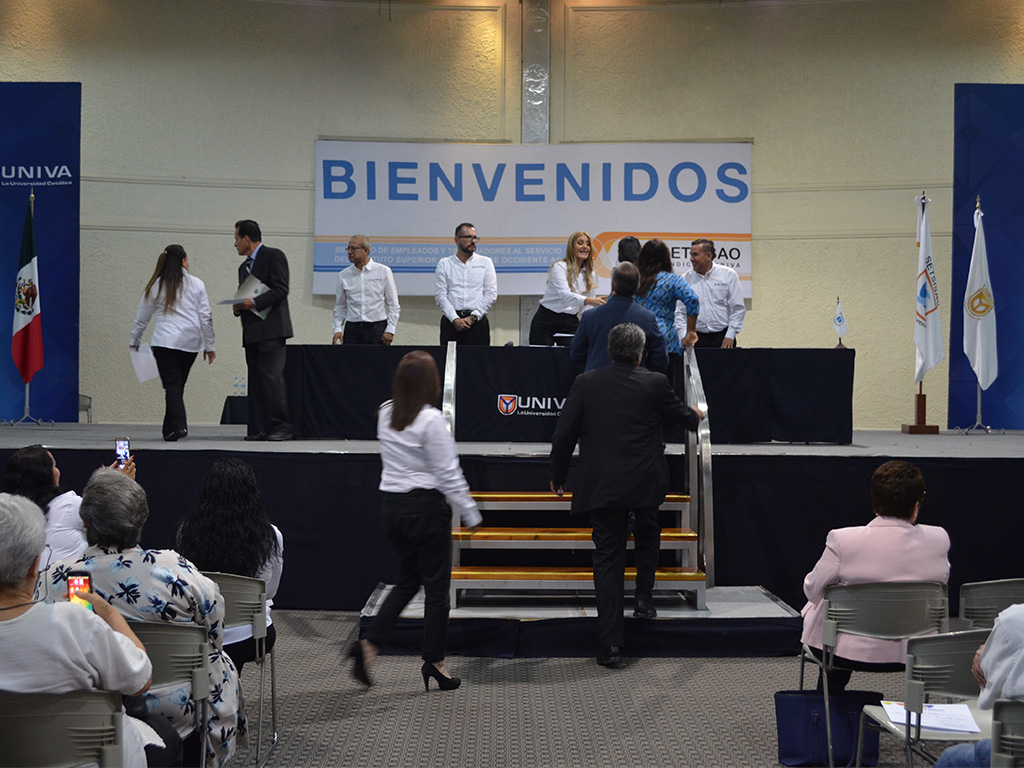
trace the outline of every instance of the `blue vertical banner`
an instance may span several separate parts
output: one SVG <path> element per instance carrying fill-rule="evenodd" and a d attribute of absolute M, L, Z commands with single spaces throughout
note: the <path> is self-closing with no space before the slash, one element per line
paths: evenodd
<path fill-rule="evenodd" d="M 45 365 L 31 380 L 30 407 L 32 417 L 57 421 L 78 421 L 79 353 L 81 83 L 0 83 L 0 341 L 0 419 L 19 419 L 25 412 L 25 386 L 11 356 L 10 343 L 14 317 L 17 274 L 25 216 L 30 194 L 35 193 L 34 225 L 39 281 L 38 291 Z"/>

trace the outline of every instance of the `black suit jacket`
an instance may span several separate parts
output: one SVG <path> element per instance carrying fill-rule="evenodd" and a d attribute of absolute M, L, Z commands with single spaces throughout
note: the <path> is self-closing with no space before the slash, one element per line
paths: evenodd
<path fill-rule="evenodd" d="M 627 364 L 615 363 L 610 366 L 586 372 L 577 377 L 571 389 L 552 438 L 551 475 L 555 486 L 564 486 L 574 447 L 579 441 L 580 461 L 572 491 L 572 514 L 610 507 L 660 507 L 669 488 L 669 474 L 664 452 L 662 424 L 671 423 L 695 431 L 699 423 L 698 415 L 677 397 L 665 375 Z"/>
<path fill-rule="evenodd" d="M 667 370 L 669 361 L 664 337 L 659 328 L 655 314 L 636 303 L 633 298 L 612 294 L 606 304 L 584 312 L 571 345 L 570 356 L 574 363 L 584 364 L 587 371 L 613 364 L 607 352 L 607 340 L 610 330 L 618 324 L 631 322 L 641 326 L 647 337 L 642 364 L 651 370 L 660 371 Z"/>
<path fill-rule="evenodd" d="M 289 290 L 289 272 L 288 263 L 283 251 L 262 244 L 257 251 L 251 274 L 269 286 L 269 290 L 254 300 L 255 308 L 261 311 L 268 307 L 274 307 L 265 320 L 249 311 L 244 312 L 241 316 L 243 335 L 243 345 L 275 338 L 291 338 L 293 334 L 287 298 Z M 238 268 L 239 286 L 246 278 L 248 274 L 244 261 Z"/>

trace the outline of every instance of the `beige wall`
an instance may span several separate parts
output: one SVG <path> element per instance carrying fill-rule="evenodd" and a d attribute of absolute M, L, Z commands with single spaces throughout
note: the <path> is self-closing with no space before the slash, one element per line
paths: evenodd
<path fill-rule="evenodd" d="M 267 242 L 287 251 L 292 271 L 291 305 L 298 343 L 326 343 L 331 336 L 331 299 L 312 296 L 313 143 L 318 137 L 517 142 L 519 138 L 521 8 L 517 2 L 343 2 L 304 0 L 0 0 L 0 78 L 7 80 L 70 80 L 83 82 L 81 391 L 94 397 L 94 417 L 102 422 L 157 423 L 163 412 L 159 384 L 134 384 L 125 353 L 138 297 L 163 246 L 180 241 L 213 300 L 233 293 L 237 260 L 231 240 L 233 221 L 247 216 L 261 221 Z M 912 305 L 916 266 L 914 195 L 925 189 L 933 199 L 932 226 L 944 320 L 958 303 L 949 296 L 954 82 L 1020 82 L 1024 77 L 1024 5 L 1014 0 L 850 0 L 842 1 L 571 3 L 552 0 L 551 142 L 753 139 L 754 296 L 740 342 L 746 346 L 832 346 L 830 317 L 839 293 L 852 328 L 844 343 L 858 350 L 854 413 L 857 428 L 895 428 L 912 417 L 913 374 Z M 239 330 L 228 309 L 215 307 L 218 359 L 209 367 L 197 364 L 186 395 L 192 423 L 215 422 L 235 376 L 245 374 Z M 429 297 L 405 298 L 397 343 L 436 344 L 437 311 Z M 518 298 L 502 297 L 491 319 L 497 343 L 518 339 Z M 946 364 L 928 374 L 929 420 L 945 425 Z"/>

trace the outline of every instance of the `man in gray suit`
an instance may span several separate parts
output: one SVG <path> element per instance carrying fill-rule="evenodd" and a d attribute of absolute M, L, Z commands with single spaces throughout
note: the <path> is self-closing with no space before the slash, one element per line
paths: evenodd
<path fill-rule="evenodd" d="M 593 557 L 600 652 L 596 663 L 613 668 L 620 665 L 624 634 L 624 591 L 625 547 L 629 534 L 629 511 L 634 513 L 635 560 L 637 568 L 634 617 L 655 618 L 652 594 L 660 547 L 661 530 L 656 515 L 669 487 L 669 471 L 664 455 L 662 424 L 674 424 L 695 432 L 704 414 L 697 408 L 687 407 L 674 392 L 666 376 L 640 367 L 646 340 L 644 331 L 637 324 L 625 323 L 610 329 L 607 345 L 612 365 L 584 372 L 574 381 L 552 438 L 551 463 L 551 489 L 560 496 L 564 490 L 573 449 L 579 441 L 580 459 L 575 476 L 571 513 L 589 513 L 595 550 Z"/>

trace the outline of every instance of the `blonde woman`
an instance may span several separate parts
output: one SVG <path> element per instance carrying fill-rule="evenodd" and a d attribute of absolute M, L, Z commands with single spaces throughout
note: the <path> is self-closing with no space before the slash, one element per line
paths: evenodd
<path fill-rule="evenodd" d="M 567 244 L 565 258 L 551 265 L 548 273 L 545 292 L 531 323 L 529 345 L 552 346 L 555 333 L 574 335 L 579 325 L 579 313 L 587 307 L 604 305 L 605 299 L 596 296 L 597 282 L 594 274 L 596 253 L 590 235 L 579 230 L 571 235 Z"/>

